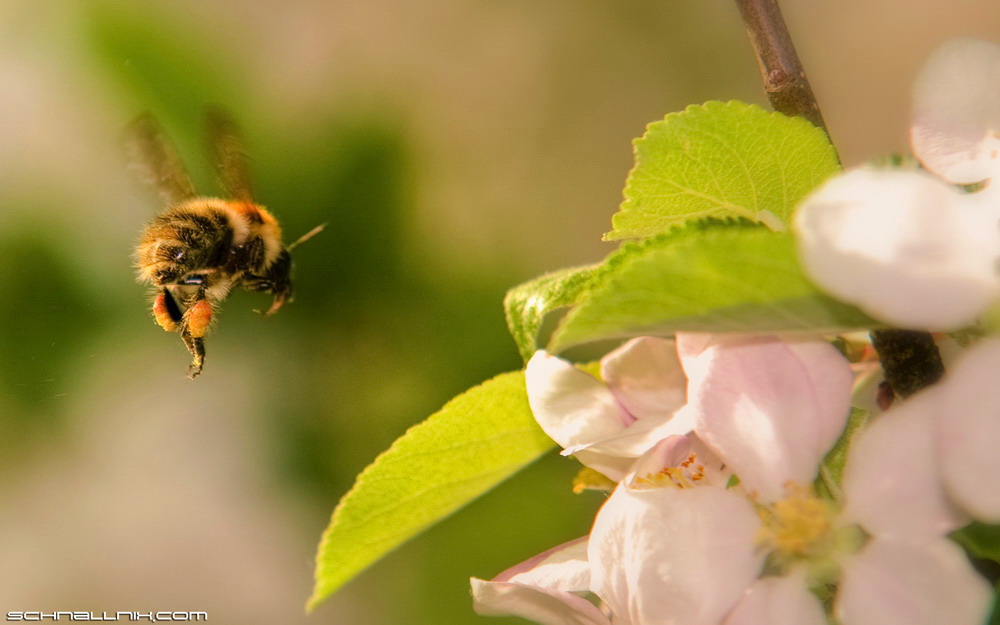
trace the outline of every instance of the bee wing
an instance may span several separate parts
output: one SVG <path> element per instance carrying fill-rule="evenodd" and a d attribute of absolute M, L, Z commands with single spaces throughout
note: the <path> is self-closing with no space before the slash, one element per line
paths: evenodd
<path fill-rule="evenodd" d="M 125 146 L 130 162 L 130 169 L 135 171 L 140 181 L 156 189 L 165 203 L 170 206 L 195 196 L 194 188 L 175 147 L 163 133 L 159 125 L 151 115 L 143 114 L 127 128 Z"/>
<path fill-rule="evenodd" d="M 206 110 L 207 136 L 210 151 L 213 156 L 217 172 L 224 191 L 232 198 L 252 202 L 253 196 L 249 173 L 249 160 L 243 149 L 241 137 L 237 126 L 228 112 L 220 108 L 214 107 Z"/>

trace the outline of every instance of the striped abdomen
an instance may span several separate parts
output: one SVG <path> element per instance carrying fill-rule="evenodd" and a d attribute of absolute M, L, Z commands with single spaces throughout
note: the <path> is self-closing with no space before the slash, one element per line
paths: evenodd
<path fill-rule="evenodd" d="M 172 283 L 193 271 L 221 266 L 225 263 L 235 240 L 241 236 L 245 237 L 246 225 L 236 222 L 232 219 L 226 203 L 220 200 L 196 199 L 171 208 L 155 218 L 144 230 L 136 250 L 136 256 L 141 278 L 159 286 Z"/>

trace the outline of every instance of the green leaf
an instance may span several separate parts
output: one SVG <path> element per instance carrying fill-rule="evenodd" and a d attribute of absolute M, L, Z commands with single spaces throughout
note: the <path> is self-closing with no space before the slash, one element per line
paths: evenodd
<path fill-rule="evenodd" d="M 537 349 L 537 334 L 546 314 L 556 309 L 573 305 L 588 283 L 595 266 L 588 266 L 564 269 L 547 274 L 509 290 L 503 302 L 508 326 L 522 356 L 526 362 Z"/>
<path fill-rule="evenodd" d="M 789 233 L 776 233 L 748 223 L 711 221 L 693 224 L 664 235 L 624 245 L 594 271 L 591 285 L 554 333 L 548 348 L 555 353 L 574 345 L 595 340 L 646 335 L 669 335 L 679 331 L 728 332 L 778 332 L 802 330 L 834 333 L 879 325 L 857 309 L 827 297 L 805 279 L 798 264 L 794 237 Z"/>
<path fill-rule="evenodd" d="M 841 487 L 844 467 L 853 437 L 866 425 L 870 417 L 868 411 L 855 407 L 851 408 L 847 423 L 843 432 L 838 440 L 826 455 L 819 468 L 819 476 L 817 480 L 817 486 L 821 486 L 833 499 L 838 501 L 842 499 Z"/>
<path fill-rule="evenodd" d="M 994 601 L 991 615 L 986 625 L 1000 625 L 1000 584 L 997 584 L 994 589 Z"/>
<path fill-rule="evenodd" d="M 356 483 L 338 505 L 320 543 L 317 556 L 315 589 L 306 606 L 310 611 L 341 586 L 391 550 L 487 491 L 555 445 L 538 427 L 528 406 L 523 371 L 500 375 L 454 398 L 439 411 L 407 432 L 358 476 Z"/>
<path fill-rule="evenodd" d="M 1000 562 L 1000 525 L 989 525 L 978 522 L 974 522 L 969 525 L 952 533 L 951 537 L 975 557 Z"/>
<path fill-rule="evenodd" d="M 728 103 L 712 102 L 667 115 L 665 119 L 649 125 L 645 134 L 634 142 L 636 164 L 629 175 L 624 192 L 625 200 L 612 220 L 613 230 L 604 237 L 608 240 L 645 237 L 665 232 L 674 226 L 696 219 L 740 217 L 756 221 L 774 220 L 766 211 L 786 224 L 795 207 L 803 197 L 840 168 L 836 153 L 825 133 L 802 118 L 767 112 L 755 105 L 734 101 Z"/>

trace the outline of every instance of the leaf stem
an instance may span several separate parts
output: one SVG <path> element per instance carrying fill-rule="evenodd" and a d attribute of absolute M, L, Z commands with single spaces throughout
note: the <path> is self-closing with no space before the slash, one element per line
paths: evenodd
<path fill-rule="evenodd" d="M 773 109 L 786 115 L 803 117 L 829 134 L 816 99 L 793 44 L 777 0 L 735 0 L 746 28 L 760 68 L 763 85 Z M 904 398 L 937 381 L 945 370 L 932 336 L 927 332 L 888 329 L 871 332 L 873 344 L 880 357 L 886 381 L 895 395 Z"/>

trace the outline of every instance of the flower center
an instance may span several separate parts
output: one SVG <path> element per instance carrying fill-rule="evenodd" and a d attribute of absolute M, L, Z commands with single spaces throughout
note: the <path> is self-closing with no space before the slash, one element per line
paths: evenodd
<path fill-rule="evenodd" d="M 833 528 L 835 512 L 831 503 L 815 496 L 808 488 L 795 484 L 789 484 L 786 488 L 786 498 L 769 505 L 758 505 L 758 513 L 762 521 L 762 526 L 758 536 L 758 544 L 770 552 L 774 564 L 783 567 L 798 561 L 822 559 L 829 555 L 835 539 Z"/>
<path fill-rule="evenodd" d="M 635 478 L 634 488 L 658 488 L 670 486 L 680 489 L 686 489 L 695 487 L 701 481 L 705 479 L 705 466 L 697 462 L 697 455 L 692 452 L 678 466 L 668 466 L 655 473 L 651 473 Z"/>

